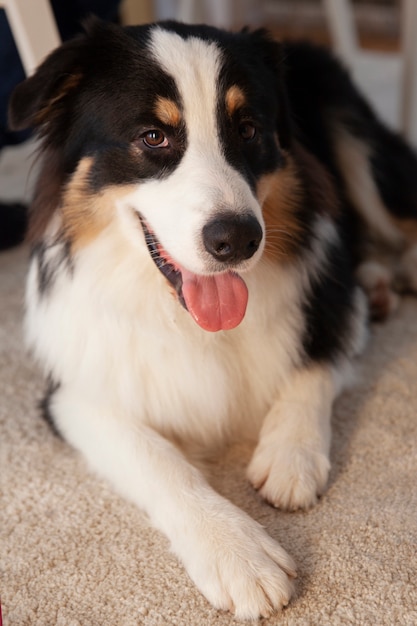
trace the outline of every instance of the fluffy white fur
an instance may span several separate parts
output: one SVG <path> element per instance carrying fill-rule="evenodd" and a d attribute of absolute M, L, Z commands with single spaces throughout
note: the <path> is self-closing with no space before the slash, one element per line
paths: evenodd
<path fill-rule="evenodd" d="M 302 299 L 336 234 L 326 217 L 316 218 L 317 251 L 284 268 L 262 256 L 262 249 L 241 266 L 250 293 L 246 317 L 234 331 L 209 333 L 200 329 L 178 302 L 151 259 L 135 211 L 140 211 L 170 254 L 194 272 L 209 273 L 211 264 L 199 241 L 198 233 L 220 203 L 237 212 L 250 209 L 262 221 L 260 205 L 245 181 L 227 164 L 220 150 L 214 116 L 214 102 L 218 49 L 191 38 L 185 41 L 171 33 L 156 30 L 152 51 L 160 63 L 175 77 L 183 98 L 190 147 L 177 170 L 165 180 L 145 183 L 118 198 L 111 224 L 89 243 L 75 251 L 71 268 L 61 265 L 54 280 L 53 291 L 45 297 L 38 296 L 38 261 L 33 261 L 28 279 L 26 328 L 29 344 L 47 372 L 61 382 L 50 406 L 60 431 L 116 489 L 148 513 L 154 525 L 165 533 L 196 585 L 215 607 L 233 610 L 238 618 L 250 619 L 265 616 L 287 604 L 292 593 L 295 564 L 280 546 L 254 520 L 215 492 L 186 457 L 187 446 L 210 447 L 238 434 L 262 432 L 248 471 L 249 479 L 272 504 L 289 509 L 311 506 L 326 484 L 329 468 L 330 417 L 333 400 L 347 380 L 345 364 L 304 367 L 294 360 L 305 323 L 301 310 Z M 364 303 L 358 291 L 356 316 L 351 322 L 358 325 L 350 352 L 357 353 L 363 344 Z M 61 219 L 57 216 L 47 235 L 49 261 L 60 257 L 62 244 L 55 242 Z"/>
<path fill-rule="evenodd" d="M 296 371 L 292 358 L 295 343 L 299 341 L 302 319 L 298 312 L 302 281 L 296 269 L 286 274 L 262 261 L 246 277 L 250 293 L 249 311 L 237 330 L 213 334 L 202 331 L 168 291 L 165 279 L 156 271 L 143 242 L 135 247 L 113 227 L 75 257 L 74 281 L 65 269 L 58 277 L 53 298 L 46 302 L 36 303 L 36 265 L 32 266 L 28 286 L 27 333 L 36 353 L 48 371 L 53 371 L 62 383 L 51 406 L 61 432 L 117 490 L 148 512 L 153 523 L 169 537 L 174 552 L 180 557 L 197 586 L 216 607 L 234 610 L 239 618 L 253 618 L 266 615 L 286 604 L 290 598 L 295 567 L 290 557 L 251 518 L 214 492 L 170 439 L 209 447 L 243 431 L 253 433 L 267 414 L 261 437 L 248 471 L 249 478 L 269 502 L 285 508 L 309 507 L 326 484 L 329 467 L 330 415 L 333 400 L 342 385 L 342 374 L 328 368 Z"/>

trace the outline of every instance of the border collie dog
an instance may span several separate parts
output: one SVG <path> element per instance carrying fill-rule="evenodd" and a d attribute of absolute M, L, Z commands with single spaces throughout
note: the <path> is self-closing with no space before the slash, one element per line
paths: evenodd
<path fill-rule="evenodd" d="M 9 110 L 13 128 L 36 127 L 42 140 L 43 163 L 33 203 L 29 236 L 33 246 L 25 300 L 27 341 L 49 380 L 43 410 L 58 432 L 87 458 L 90 466 L 148 514 L 153 524 L 165 534 L 195 584 L 215 607 L 232 610 L 241 620 L 267 616 L 289 603 L 296 564 L 257 522 L 214 490 L 194 461 L 197 451 L 212 450 L 241 436 L 258 438 L 246 477 L 267 502 L 282 509 L 308 509 L 325 489 L 329 471 L 330 423 L 333 401 L 349 381 L 352 360 L 365 346 L 369 314 L 382 318 L 395 308 L 399 291 L 417 290 L 417 248 L 410 224 L 417 208 L 417 163 L 415 155 L 400 137 L 384 127 L 353 85 L 347 73 L 327 51 L 305 43 L 278 44 L 264 31 L 229 33 L 206 26 L 190 26 L 172 22 L 124 28 L 92 20 L 85 33 L 57 49 L 14 92 Z"/>

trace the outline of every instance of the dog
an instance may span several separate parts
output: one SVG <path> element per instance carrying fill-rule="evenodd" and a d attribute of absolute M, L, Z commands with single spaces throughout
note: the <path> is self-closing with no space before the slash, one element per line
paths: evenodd
<path fill-rule="evenodd" d="M 43 163 L 32 207 L 29 238 L 33 247 L 27 285 L 25 326 L 28 343 L 49 380 L 42 408 L 60 435 L 84 455 L 91 467 L 148 514 L 153 524 L 166 535 L 196 586 L 215 607 L 232 611 L 239 619 L 256 619 L 282 609 L 292 597 L 296 569 L 293 560 L 256 521 L 216 492 L 192 458 L 195 450 L 213 450 L 244 435 L 259 437 L 246 473 L 251 484 L 271 506 L 289 510 L 310 508 L 325 489 L 329 471 L 330 423 L 333 401 L 351 380 L 353 359 L 363 351 L 369 331 L 369 315 L 382 319 L 396 308 L 398 291 L 416 291 L 417 248 L 409 227 L 417 213 L 417 160 L 400 136 L 385 127 L 353 85 L 348 73 L 328 51 L 307 43 L 278 43 L 264 30 L 230 33 L 207 26 L 168 22 L 124 28 L 92 19 L 84 33 L 55 50 L 13 94 L 9 110 L 12 128 L 36 127 L 42 142 Z"/>

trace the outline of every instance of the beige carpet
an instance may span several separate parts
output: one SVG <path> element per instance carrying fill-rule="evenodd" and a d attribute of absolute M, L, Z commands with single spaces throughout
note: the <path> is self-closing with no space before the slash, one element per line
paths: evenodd
<path fill-rule="evenodd" d="M 5 625 L 114 626 L 153 625 L 224 626 L 235 623 L 231 615 L 216 612 L 194 588 L 183 569 L 169 552 L 167 541 L 148 525 L 143 514 L 114 494 L 108 486 L 89 472 L 78 454 L 52 434 L 37 413 L 36 405 L 42 391 L 41 378 L 25 354 L 21 338 L 22 293 L 27 251 L 22 249 L 0 254 L 0 410 L 1 426 L 0 585 Z M 264 525 L 298 561 L 297 596 L 284 613 L 262 623 L 290 625 L 416 625 L 417 616 L 417 301 L 405 300 L 398 314 L 388 324 L 376 327 L 369 349 L 359 368 L 358 386 L 338 401 L 334 419 L 333 467 L 329 489 L 318 506 L 308 513 L 281 513 L 264 504 L 245 482 L 243 470 L 249 450 L 236 448 L 214 468 L 216 486 Z"/>

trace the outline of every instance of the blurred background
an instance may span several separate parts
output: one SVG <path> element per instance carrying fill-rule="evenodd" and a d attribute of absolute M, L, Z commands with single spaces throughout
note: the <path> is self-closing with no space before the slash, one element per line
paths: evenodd
<path fill-rule="evenodd" d="M 124 0 L 121 6 L 122 21 L 129 24 L 151 21 L 155 19 L 178 19 L 188 22 L 207 22 L 224 28 L 237 29 L 247 24 L 253 27 L 264 26 L 271 30 L 276 38 L 308 39 L 333 48 L 350 68 L 361 88 L 371 100 L 384 120 L 395 128 L 403 129 L 411 135 L 411 123 L 402 98 L 402 93 L 404 78 L 403 55 L 405 32 L 404 22 L 410 18 L 405 16 L 407 0 L 153 0 Z M 417 0 L 409 0 L 410 4 L 417 5 Z"/>
<path fill-rule="evenodd" d="M 121 5 L 121 10 L 123 21 L 130 24 L 150 21 L 157 19 L 174 19 L 180 15 L 192 16 L 193 21 L 208 21 L 217 25 L 235 29 L 247 24 L 268 26 L 280 37 L 310 38 L 325 44 L 331 43 L 326 12 L 326 3 L 321 0 L 222 0 L 218 2 L 210 0 L 124 0 Z M 368 47 L 385 50 L 396 50 L 399 44 L 401 0 L 349 0 L 347 4 L 351 7 L 361 41 Z M 330 0 L 330 4 L 337 6 L 338 2 Z"/>
<path fill-rule="evenodd" d="M 387 124 L 403 133 L 417 147 L 417 0 L 0 0 L 0 7 L 4 7 L 11 34 L 22 62 L 21 77 L 31 73 L 45 55 L 61 41 L 81 28 L 80 23 L 85 14 L 92 11 L 107 19 L 127 24 L 135 24 L 164 19 L 176 19 L 187 22 L 205 22 L 229 29 L 237 29 L 245 25 L 252 27 L 266 26 L 277 39 L 308 39 L 330 47 L 350 69 L 360 88 Z M 31 196 L 33 175 L 29 177 L 30 163 L 28 157 L 33 151 L 33 140 L 21 142 L 21 137 L 15 140 L 4 141 L 0 148 L 0 201 L 13 199 L 28 202 Z M 0 95 L 4 85 L 5 63 L 3 54 L 3 74 L 1 70 L 1 55 L 5 40 L 0 29 Z"/>

